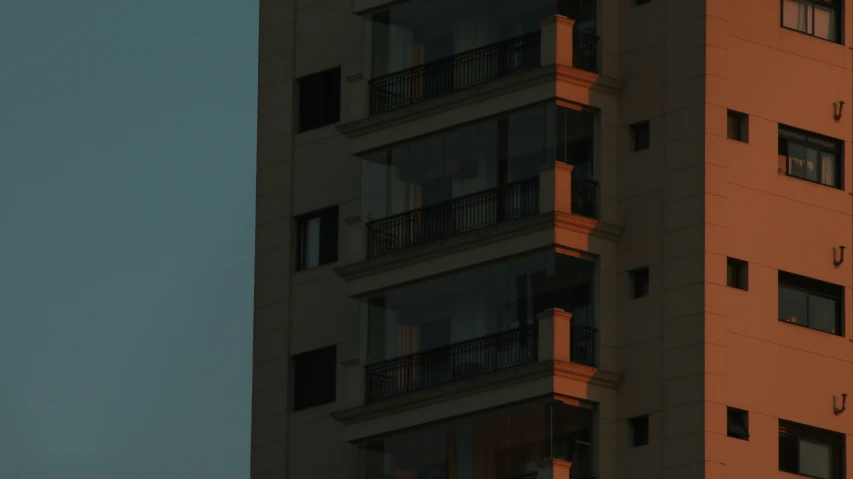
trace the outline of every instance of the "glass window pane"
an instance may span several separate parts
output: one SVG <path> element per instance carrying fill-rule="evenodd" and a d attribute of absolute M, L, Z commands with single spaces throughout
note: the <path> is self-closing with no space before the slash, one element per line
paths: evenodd
<path fill-rule="evenodd" d="M 831 41 L 837 41 L 837 29 L 836 12 L 834 9 L 822 7 L 819 5 L 815 4 L 813 11 L 814 15 L 814 35 Z"/>
<path fill-rule="evenodd" d="M 836 171 L 837 167 L 837 163 L 835 154 L 827 152 L 821 152 L 820 157 L 820 169 L 821 175 L 820 182 L 826 185 L 837 187 L 840 184 L 836 181 L 841 177 Z"/>
<path fill-rule="evenodd" d="M 538 166 L 544 163 L 545 146 L 544 107 L 537 107 L 518 112 L 509 117 L 507 150 L 508 162 L 508 182 L 514 182 L 538 176 Z"/>
<path fill-rule="evenodd" d="M 807 148 L 801 144 L 789 143 L 788 146 L 788 174 L 802 178 L 806 178 L 807 165 L 806 167 Z"/>
<path fill-rule="evenodd" d="M 799 442 L 799 473 L 817 478 L 830 479 L 832 448 L 828 445 L 819 443 L 801 438 Z"/>
<path fill-rule="evenodd" d="M 807 5 L 803 0 L 783 0 L 783 26 L 801 31 L 810 33 L 811 21 L 808 16 L 810 8 Z"/>
<path fill-rule="evenodd" d="M 311 268 L 319 266 L 320 254 L 320 227 L 321 219 L 318 217 L 307 219 L 304 226 L 304 268 Z"/>
<path fill-rule="evenodd" d="M 838 313 L 838 301 L 834 299 L 811 294 L 808 299 L 808 325 L 813 328 L 833 333 L 837 333 L 836 326 L 836 320 Z"/>
<path fill-rule="evenodd" d="M 740 118 L 738 116 L 729 114 L 727 118 L 727 137 L 731 139 L 740 140 L 740 131 L 739 122 Z"/>
<path fill-rule="evenodd" d="M 818 181 L 819 164 L 819 152 L 811 147 L 806 150 L 806 165 L 805 178 L 811 181 Z"/>
<path fill-rule="evenodd" d="M 780 320 L 808 326 L 807 311 L 807 295 L 805 292 L 791 288 L 785 285 L 779 284 L 779 299 L 778 312 Z"/>

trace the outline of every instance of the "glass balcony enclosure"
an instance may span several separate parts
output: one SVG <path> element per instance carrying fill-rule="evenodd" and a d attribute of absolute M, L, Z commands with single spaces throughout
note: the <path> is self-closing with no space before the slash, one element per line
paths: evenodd
<path fill-rule="evenodd" d="M 539 167 L 549 161 L 560 161 L 573 165 L 573 213 L 595 218 L 597 189 L 594 167 L 595 113 L 575 110 L 549 103 L 522 109 L 497 118 L 492 118 L 362 155 L 362 212 L 368 222 L 423 208 L 431 207 L 488 190 L 530 180 L 538 184 Z M 450 236 L 469 230 L 474 226 L 482 227 L 500 220 L 492 213 L 471 210 L 484 207 L 480 204 L 454 205 L 456 219 L 434 218 L 434 222 L 457 222 L 456 228 L 444 228 L 439 236 Z M 538 212 L 538 195 L 524 190 L 512 192 L 522 196 L 509 198 L 515 201 L 514 208 L 535 205 L 533 213 Z M 395 237 L 412 232 L 401 232 L 396 224 L 374 225 L 369 234 Z M 387 245 L 380 245 L 370 256 L 413 245 L 392 242 Z M 469 217 L 475 213 L 483 217 L 473 220 Z"/>
<path fill-rule="evenodd" d="M 369 70 L 374 78 L 429 62 L 451 57 L 457 54 L 540 31 L 542 21 L 558 13 L 575 20 L 575 30 L 592 35 L 597 31 L 597 0 L 416 0 L 397 3 L 388 8 L 371 13 L 366 18 L 366 49 L 368 53 Z"/>
<path fill-rule="evenodd" d="M 594 410 L 570 405 L 550 399 L 536 401 L 473 415 L 380 438 L 360 446 L 361 468 L 359 479 L 506 479 L 518 477 L 535 477 L 539 462 L 551 458 L 572 461 L 571 477 L 590 477 L 593 470 L 593 430 Z"/>
<path fill-rule="evenodd" d="M 593 296 L 594 262 L 550 251 L 538 253 L 451 274 L 375 295 L 362 302 L 362 331 L 366 332 L 366 355 L 368 364 L 441 347 L 492 334 L 524 328 L 535 332 L 537 314 L 551 308 L 560 308 L 573 313 L 572 324 L 593 325 Z M 475 362 L 480 361 L 479 357 L 471 356 L 466 361 Z M 514 336 L 511 340 L 518 342 L 523 339 Z M 484 369 L 492 365 L 482 364 Z"/>
<path fill-rule="evenodd" d="M 378 114 L 520 72 L 532 70 L 541 66 L 541 22 L 558 13 L 575 20 L 573 45 L 574 67 L 597 72 L 598 56 L 598 37 L 596 33 L 597 0 L 414 0 L 397 4 L 367 16 L 366 36 L 367 68 L 371 73 L 370 88 L 370 113 Z"/>

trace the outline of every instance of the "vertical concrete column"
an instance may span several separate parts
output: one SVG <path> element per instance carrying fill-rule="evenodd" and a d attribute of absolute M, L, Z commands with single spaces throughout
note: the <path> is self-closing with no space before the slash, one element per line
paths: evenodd
<path fill-rule="evenodd" d="M 355 215 L 344 218 L 344 223 L 346 227 L 346 232 L 344 236 L 345 244 L 345 253 L 344 262 L 351 263 L 362 261 L 366 259 L 367 243 L 367 231 L 366 226 L 360 215 Z"/>
<path fill-rule="evenodd" d="M 537 469 L 538 474 L 536 479 L 570 479 L 570 470 L 573 462 L 551 458 L 540 462 Z"/>
<path fill-rule="evenodd" d="M 570 362 L 571 329 L 570 326 L 572 314 L 558 308 L 555 308 L 544 311 L 538 315 L 539 353 L 539 360 L 556 360 Z"/>
<path fill-rule="evenodd" d="M 363 66 L 362 62 L 355 62 L 342 67 L 342 115 L 341 122 L 345 123 L 369 117 L 369 85 L 370 75 L 361 71 Z"/>
<path fill-rule="evenodd" d="M 541 59 L 542 65 L 552 65 L 556 64 L 569 67 L 573 67 L 573 29 L 575 21 L 562 15 L 555 15 L 548 18 L 541 23 Z"/>
<path fill-rule="evenodd" d="M 339 381 L 343 391 L 343 399 L 348 407 L 357 407 L 364 404 L 366 389 L 366 376 L 365 372 L 366 358 L 360 356 L 360 349 L 357 341 L 350 341 L 339 346 L 339 353 L 341 358 L 342 374 L 342 379 Z"/>
<path fill-rule="evenodd" d="M 550 162 L 540 167 L 540 212 L 549 212 L 554 211 L 569 214 L 571 213 L 572 183 L 572 174 L 573 166 L 562 162 Z"/>

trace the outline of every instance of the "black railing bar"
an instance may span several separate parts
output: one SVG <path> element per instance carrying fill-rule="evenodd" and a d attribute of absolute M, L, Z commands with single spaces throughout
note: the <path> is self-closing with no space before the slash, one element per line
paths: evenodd
<path fill-rule="evenodd" d="M 370 80 L 369 84 L 397 76 L 402 76 L 406 74 L 425 69 L 432 66 L 447 64 L 448 60 L 466 56 L 485 51 L 491 50 L 501 46 L 536 38 L 541 37 L 541 31 L 537 31 L 480 47 L 473 49 L 460 52 L 453 55 L 410 67 L 406 69 L 386 74 Z"/>
<path fill-rule="evenodd" d="M 590 325 L 576 324 L 570 324 L 571 327 L 588 330 L 594 332 L 598 332 L 598 329 L 595 327 Z"/>
<path fill-rule="evenodd" d="M 539 183 L 539 177 L 533 177 L 527 179 L 465 195 L 428 206 L 415 209 L 371 221 L 366 223 L 366 227 L 370 227 L 378 223 L 406 217 L 412 215 L 417 212 L 422 212 L 426 210 L 438 209 L 452 204 L 458 202 L 492 193 L 494 193 L 514 187 L 528 184 L 533 185 Z"/>
<path fill-rule="evenodd" d="M 431 353 L 441 352 L 447 350 L 452 350 L 459 347 L 479 342 L 483 342 L 504 336 L 509 336 L 516 333 L 520 334 L 524 330 L 535 331 L 537 325 L 531 325 L 525 327 L 517 328 L 471 339 L 429 349 L 401 356 L 366 365 L 365 368 L 372 368 L 405 361 L 409 359 L 425 355 Z"/>

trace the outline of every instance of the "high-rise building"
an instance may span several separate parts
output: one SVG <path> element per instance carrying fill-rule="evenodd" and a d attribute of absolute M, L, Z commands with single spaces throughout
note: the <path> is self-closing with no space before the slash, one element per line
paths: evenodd
<path fill-rule="evenodd" d="M 256 272 L 251 477 L 255 479 L 454 479 L 587 478 L 610 479 L 782 478 L 792 474 L 828 479 L 848 478 L 845 453 L 853 447 L 853 410 L 846 411 L 846 394 L 853 394 L 851 303 L 853 220 L 850 144 L 853 136 L 853 62 L 850 2 L 827 0 L 260 0 Z"/>

